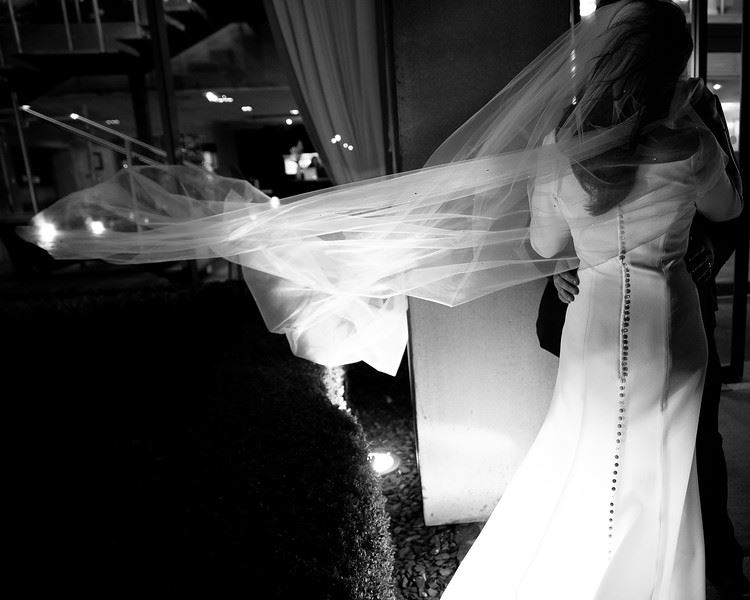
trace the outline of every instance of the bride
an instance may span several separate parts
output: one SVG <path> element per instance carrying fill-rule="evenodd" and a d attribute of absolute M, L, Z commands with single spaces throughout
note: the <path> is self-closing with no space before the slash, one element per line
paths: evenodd
<path fill-rule="evenodd" d="M 540 598 L 697 600 L 705 597 L 702 530 L 694 451 L 707 351 L 696 290 L 683 260 L 694 210 L 713 220 L 725 220 L 739 215 L 741 198 L 726 175 L 714 166 L 725 160 L 708 133 L 682 121 L 677 115 L 687 109 L 695 87 L 678 81 L 691 47 L 682 11 L 670 2 L 619 2 L 607 28 L 618 31 L 605 54 L 596 57 L 596 67 L 613 73 L 594 108 L 580 126 L 583 131 L 612 126 L 639 111 L 638 123 L 627 144 L 580 162 L 562 161 L 557 176 L 538 179 L 532 193 L 531 243 L 542 256 L 555 256 L 571 239 L 581 263 L 579 294 L 569 307 L 564 326 L 558 376 L 550 410 L 531 449 L 445 593 L 444 600 L 476 598 Z M 549 221 L 559 225 L 557 236 L 549 236 Z M 553 144 L 560 128 L 545 139 Z"/>
<path fill-rule="evenodd" d="M 692 45 L 682 11 L 669 0 L 621 0 L 599 10 L 554 43 L 439 147 L 423 169 L 315 192 L 277 202 L 246 183 L 179 166 L 130 168 L 107 182 L 65 198 L 39 214 L 21 234 L 61 258 L 99 258 L 123 264 L 221 256 L 240 264 L 269 329 L 286 334 L 294 353 L 329 366 L 363 360 L 386 372 L 395 373 L 406 345 L 406 295 L 454 306 L 504 288 L 578 267 L 581 289 L 566 318 L 557 383 L 549 413 L 531 450 L 444 594 L 445 600 L 503 599 L 698 600 L 704 596 L 702 531 L 695 473 L 694 444 L 706 355 L 696 292 L 683 260 L 690 223 L 696 210 L 714 221 L 739 215 L 742 200 L 723 170 L 726 159 L 713 135 L 690 107 L 695 87 L 680 79 Z"/>

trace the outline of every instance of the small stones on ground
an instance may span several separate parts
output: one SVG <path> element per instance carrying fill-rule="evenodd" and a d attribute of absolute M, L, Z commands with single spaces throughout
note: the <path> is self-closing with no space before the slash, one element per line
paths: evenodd
<path fill-rule="evenodd" d="M 385 447 L 393 450 L 401 460 L 399 469 L 381 477 L 382 490 L 387 500 L 386 507 L 391 519 L 391 532 L 396 555 L 393 579 L 396 600 L 416 600 L 424 598 L 437 598 L 441 595 L 457 568 L 459 547 L 455 537 L 456 528 L 464 527 L 452 525 L 428 526 L 424 523 L 420 481 L 416 461 L 413 422 L 409 399 L 392 394 L 390 403 L 384 400 L 382 393 L 377 398 L 378 390 L 373 385 L 350 391 L 349 401 L 371 447 Z"/>

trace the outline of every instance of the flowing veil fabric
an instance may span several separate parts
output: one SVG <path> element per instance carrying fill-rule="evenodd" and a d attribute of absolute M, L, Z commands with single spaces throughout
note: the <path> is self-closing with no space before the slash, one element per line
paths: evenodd
<path fill-rule="evenodd" d="M 287 334 L 293 353 L 328 366 L 363 361 L 382 371 L 395 374 L 407 343 L 406 295 L 454 307 L 504 288 L 551 275 L 579 264 L 573 246 L 549 258 L 532 246 L 529 232 L 535 228 L 535 238 L 556 237 L 561 233 L 543 219 L 545 194 L 534 194 L 540 205 L 530 206 L 530 190 L 556 180 L 561 170 L 630 143 L 639 124 L 637 115 L 620 121 L 617 125 L 584 130 L 584 120 L 600 107 L 600 100 L 629 58 L 626 54 L 602 65 L 599 59 L 619 32 L 618 22 L 629 9 L 628 3 L 618 3 L 600 10 L 558 39 L 438 148 L 423 169 L 345 185 L 275 201 L 246 182 L 222 177 L 187 166 L 137 167 L 121 171 L 113 179 L 66 197 L 34 217 L 31 227 L 19 228 L 19 234 L 60 258 L 94 258 L 125 264 L 221 257 L 242 265 L 245 278 L 270 330 Z M 638 156 L 611 160 L 611 166 L 632 166 L 649 159 L 649 131 L 659 128 L 692 129 L 700 143 L 699 157 L 720 151 L 711 135 L 690 107 L 690 86 L 678 85 L 669 115 L 640 129 Z M 652 225 L 660 207 L 651 205 L 637 234 L 643 244 L 658 234 Z M 707 170 L 700 185 L 709 186 L 722 171 L 719 166 Z"/>

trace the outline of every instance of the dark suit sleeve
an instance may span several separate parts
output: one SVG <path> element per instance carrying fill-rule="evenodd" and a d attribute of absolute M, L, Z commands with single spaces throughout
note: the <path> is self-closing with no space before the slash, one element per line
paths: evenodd
<path fill-rule="evenodd" d="M 561 337 L 567 309 L 567 304 L 559 300 L 558 294 L 551 277 L 549 277 L 540 302 L 536 324 L 536 330 L 539 343 L 541 348 L 548 351 L 556 356 L 560 356 Z"/>
<path fill-rule="evenodd" d="M 714 135 L 727 157 L 726 173 L 740 196 L 742 196 L 742 183 L 736 157 L 732 147 L 728 129 L 719 98 L 709 90 L 702 83 L 697 85 L 697 89 L 693 97 L 692 105 L 697 114 Z M 715 276 L 734 251 L 742 226 L 740 217 L 729 221 L 721 222 L 711 222 L 697 214 L 691 233 L 695 238 L 702 234 L 707 236 L 713 245 L 715 256 L 713 267 L 713 273 Z"/>

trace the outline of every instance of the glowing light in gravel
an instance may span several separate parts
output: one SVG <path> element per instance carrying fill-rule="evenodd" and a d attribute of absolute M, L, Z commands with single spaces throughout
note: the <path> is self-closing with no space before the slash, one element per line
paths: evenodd
<path fill-rule="evenodd" d="M 368 454 L 371 466 L 374 471 L 379 474 L 386 474 L 392 472 L 398 468 L 400 461 L 395 455 L 388 451 L 375 451 Z"/>

